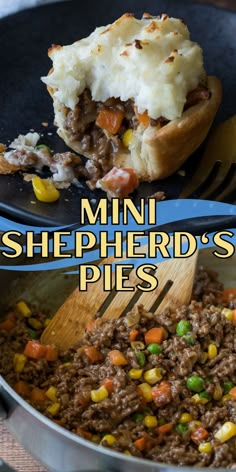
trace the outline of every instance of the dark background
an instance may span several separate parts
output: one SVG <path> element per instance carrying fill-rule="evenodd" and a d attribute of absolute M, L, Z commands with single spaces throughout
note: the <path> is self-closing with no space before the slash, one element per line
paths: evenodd
<path fill-rule="evenodd" d="M 216 123 L 224 120 L 235 113 L 236 94 L 234 65 L 236 61 L 236 15 L 230 11 L 217 10 L 211 6 L 193 5 L 189 0 L 102 0 L 98 9 L 96 0 L 87 0 L 83 3 L 76 0 L 40 7 L 36 10 L 23 11 L 11 17 L 3 18 L 0 22 L 0 62 L 1 66 L 0 83 L 0 142 L 8 143 L 20 133 L 24 134 L 32 128 L 45 134 L 40 141 L 47 144 L 57 152 L 66 150 L 62 140 L 57 137 L 53 125 L 53 116 L 52 101 L 39 77 L 46 74 L 51 66 L 46 50 L 52 44 L 69 44 L 78 38 L 87 36 L 97 25 L 106 24 L 112 21 L 125 11 L 132 11 L 139 17 L 144 11 L 157 12 L 166 11 L 174 16 L 183 17 L 190 29 L 192 38 L 203 46 L 206 69 L 209 75 L 216 75 L 221 79 L 224 91 L 224 97 L 216 119 Z M 67 190 L 62 191 L 60 200 L 53 204 L 43 204 L 36 200 L 30 183 L 25 182 L 20 174 L 10 176 L 0 175 L 0 215 L 10 216 L 13 220 L 41 226 L 74 223 L 79 221 L 79 198 L 99 199 L 104 194 L 100 191 L 89 191 L 85 183 L 80 189 L 72 186 Z M 135 193 L 135 202 L 138 203 L 139 198 L 149 196 L 160 190 L 164 191 L 167 198 L 177 198 L 185 185 L 191 178 L 202 154 L 201 149 L 185 164 L 186 176 L 177 174 L 165 180 L 141 185 Z M 49 128 L 43 128 L 41 122 L 49 122 Z M 228 5 L 236 7 L 235 0 L 230 0 Z M 226 5 L 226 0 L 216 0 L 219 6 L 222 2 Z M 46 132 L 52 132 L 54 136 L 48 136 Z M 192 198 L 197 198 L 199 194 L 195 193 Z"/>

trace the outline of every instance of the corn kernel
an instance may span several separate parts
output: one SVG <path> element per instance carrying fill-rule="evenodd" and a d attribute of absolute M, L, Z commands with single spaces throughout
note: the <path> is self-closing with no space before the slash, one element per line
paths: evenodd
<path fill-rule="evenodd" d="M 51 321 L 50 317 L 49 319 L 48 317 L 44 322 L 44 327 L 46 328 L 48 326 Z"/>
<path fill-rule="evenodd" d="M 116 439 L 113 435 L 109 434 L 106 434 L 102 439 L 101 444 L 103 445 L 105 441 L 109 446 L 113 446 L 115 444 L 116 440 Z"/>
<path fill-rule="evenodd" d="M 149 415 L 145 416 L 145 417 L 143 421 L 144 425 L 149 428 L 153 428 L 158 426 L 158 422 L 156 417 L 154 416 Z"/>
<path fill-rule="evenodd" d="M 217 348 L 214 344 L 210 344 L 208 347 L 208 358 L 210 359 L 214 359 L 217 355 Z"/>
<path fill-rule="evenodd" d="M 54 403 L 47 408 L 48 413 L 52 415 L 52 416 L 56 416 L 60 409 L 60 403 L 56 402 Z"/>
<path fill-rule="evenodd" d="M 189 430 L 192 432 L 199 428 L 199 427 L 203 425 L 202 424 L 200 421 L 196 421 L 194 420 L 190 422 L 188 426 L 189 426 Z"/>
<path fill-rule="evenodd" d="M 47 398 L 51 400 L 51 401 L 56 403 L 57 401 L 57 388 L 53 386 L 49 387 L 49 388 L 46 393 Z"/>
<path fill-rule="evenodd" d="M 36 176 L 32 179 L 32 181 L 33 189 L 36 197 L 39 201 L 49 203 L 57 201 L 59 198 L 60 194 L 59 192 L 51 181 L 46 179 L 41 179 L 40 177 Z"/>
<path fill-rule="evenodd" d="M 107 398 L 109 394 L 105 386 L 102 385 L 99 389 L 95 390 L 93 390 L 90 392 L 91 398 L 92 401 L 98 403 L 96 402 L 100 402 Z"/>
<path fill-rule="evenodd" d="M 19 301 L 16 305 L 17 309 L 20 313 L 22 315 L 27 318 L 27 317 L 31 317 L 32 313 L 30 309 L 27 304 L 23 301 Z"/>
<path fill-rule="evenodd" d="M 138 387 L 146 401 L 149 402 L 151 402 L 153 400 L 152 395 L 152 390 L 151 386 L 147 383 L 143 383 L 138 386 Z"/>
<path fill-rule="evenodd" d="M 37 330 L 40 329 L 42 329 L 43 326 L 41 322 L 38 320 L 34 318 L 29 318 L 28 322 L 31 327 Z"/>
<path fill-rule="evenodd" d="M 220 385 L 217 385 L 214 390 L 213 395 L 213 399 L 217 401 L 221 400 L 222 396 L 222 389 Z"/>
<path fill-rule="evenodd" d="M 26 356 L 23 354 L 15 354 L 14 357 L 13 361 L 14 371 L 17 373 L 21 373 L 23 370 L 25 366 L 25 364 L 27 360 Z"/>
<path fill-rule="evenodd" d="M 132 349 L 136 351 L 137 350 L 143 350 L 147 347 L 144 345 L 145 344 L 139 341 L 133 341 L 135 342 L 131 342 L 131 345 Z"/>
<path fill-rule="evenodd" d="M 201 396 L 199 394 L 195 394 L 195 395 L 191 397 L 192 401 L 196 404 L 200 404 L 205 405 L 207 403 L 208 403 L 209 400 L 206 398 L 199 397 Z"/>
<path fill-rule="evenodd" d="M 222 397 L 222 402 L 225 403 L 231 400 L 232 400 L 232 396 L 229 394 L 227 394 Z"/>
<path fill-rule="evenodd" d="M 125 450 L 124 453 L 125 454 L 129 456 L 133 456 L 132 455 L 129 450 Z"/>
<path fill-rule="evenodd" d="M 128 148 L 132 143 L 133 141 L 133 130 L 131 129 L 129 129 L 123 134 L 122 139 L 124 146 Z"/>
<path fill-rule="evenodd" d="M 212 453 L 213 449 L 213 447 L 210 442 L 205 442 L 207 443 L 203 443 L 199 445 L 198 449 L 200 453 L 206 453 L 208 454 Z"/>
<path fill-rule="evenodd" d="M 201 352 L 200 359 L 200 363 L 203 364 L 207 361 L 208 357 L 208 353 L 207 352 L 203 352 L 202 354 Z"/>
<path fill-rule="evenodd" d="M 129 372 L 129 374 L 130 378 L 135 379 L 133 380 L 139 379 L 141 378 L 143 370 L 141 369 L 131 369 Z"/>
<path fill-rule="evenodd" d="M 185 424 L 191 422 L 193 419 L 192 415 L 188 413 L 184 413 L 180 416 L 179 423 L 181 424 Z"/>
<path fill-rule="evenodd" d="M 224 308 L 221 313 L 225 316 L 228 321 L 232 321 L 233 319 L 233 310 L 227 309 L 229 308 Z"/>
<path fill-rule="evenodd" d="M 93 435 L 92 438 L 92 442 L 99 444 L 101 439 L 102 438 L 98 435 Z"/>
<path fill-rule="evenodd" d="M 226 422 L 217 432 L 214 437 L 223 443 L 227 441 L 233 437 L 236 436 L 236 424 L 231 422 Z"/>
<path fill-rule="evenodd" d="M 154 368 L 149 370 L 144 373 L 144 380 L 150 384 L 150 385 L 154 385 L 155 384 L 161 380 L 163 376 L 163 370 L 160 368 Z"/>

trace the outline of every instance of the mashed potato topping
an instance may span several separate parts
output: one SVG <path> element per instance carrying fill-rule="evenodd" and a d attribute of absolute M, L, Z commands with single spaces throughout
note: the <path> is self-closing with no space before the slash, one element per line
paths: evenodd
<path fill-rule="evenodd" d="M 153 17 L 145 14 L 140 21 L 130 14 L 125 14 L 111 25 L 97 28 L 90 36 L 71 45 L 62 47 L 56 45 L 48 52 L 53 62 L 53 69 L 49 76 L 42 79 L 47 85 L 53 89 L 54 96 L 60 103 L 73 110 L 78 102 L 78 97 L 87 86 L 91 91 L 93 100 L 103 102 L 112 97 L 118 97 L 123 101 L 133 98 L 140 114 L 147 110 L 150 117 L 156 119 L 162 116 L 169 120 L 181 117 L 188 92 L 195 89 L 205 77 L 202 52 L 200 46 L 190 40 L 190 35 L 187 27 L 181 20 L 162 15 L 162 17 Z"/>

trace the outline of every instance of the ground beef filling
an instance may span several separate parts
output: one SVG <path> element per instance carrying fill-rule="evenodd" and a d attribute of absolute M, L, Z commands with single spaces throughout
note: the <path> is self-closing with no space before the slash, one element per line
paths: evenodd
<path fill-rule="evenodd" d="M 133 102 L 130 100 L 123 102 L 119 99 L 113 98 L 108 99 L 105 103 L 92 101 L 90 90 L 86 89 L 79 97 L 79 101 L 74 111 L 69 110 L 65 121 L 65 129 L 69 132 L 71 141 L 78 141 L 81 143 L 82 151 L 92 153 L 91 160 L 87 167 L 88 175 L 90 178 L 90 187 L 94 188 L 97 180 L 103 177 L 113 166 L 113 159 L 118 152 L 126 153 L 127 149 L 122 142 L 122 137 L 127 129 L 137 129 L 138 122 L 134 112 Z M 100 111 L 104 108 L 110 110 L 123 112 L 124 116 L 122 123 L 117 134 L 111 135 L 96 125 L 96 120 Z"/>
<path fill-rule="evenodd" d="M 121 319 L 103 324 L 98 319 L 85 335 L 78 345 L 65 353 L 61 353 L 53 359 L 44 355 L 37 360 L 29 355 L 25 347 L 30 340 L 39 338 L 46 321 L 46 316 L 35 311 L 26 317 L 15 309 L 7 314 L 8 326 L 0 323 L 0 372 L 13 387 L 25 397 L 34 407 L 60 425 L 80 436 L 120 452 L 165 463 L 203 467 L 232 467 L 236 460 L 236 325 L 235 309 L 236 303 L 235 291 L 226 295 L 214 272 L 200 268 L 196 278 L 192 301 L 189 306 L 182 307 L 175 311 L 167 311 L 158 316 L 148 312 L 141 306 L 136 306 L 133 311 Z M 22 366 L 19 362 L 21 354 L 26 356 Z M 159 342 L 153 338 L 154 332 L 159 335 Z"/>
<path fill-rule="evenodd" d="M 124 146 L 122 138 L 128 129 L 135 130 L 139 124 L 138 114 L 135 110 L 134 102 L 131 99 L 124 102 L 117 98 L 109 98 L 105 103 L 92 101 L 91 93 L 89 89 L 85 89 L 79 98 L 79 101 L 74 111 L 67 109 L 67 114 L 65 122 L 65 128 L 69 134 L 71 142 L 78 141 L 81 145 L 82 151 L 91 153 L 91 162 L 87 169 L 91 180 L 90 185 L 93 189 L 96 181 L 104 176 L 108 171 L 112 169 L 114 158 L 117 153 L 124 153 L 128 152 L 127 147 Z M 103 129 L 96 125 L 96 121 L 100 111 L 104 109 L 123 112 L 124 116 L 121 125 L 117 133 L 113 135 L 110 134 Z M 199 85 L 196 89 L 188 94 L 186 100 L 185 110 L 196 104 L 202 100 L 208 100 L 210 97 L 210 91 L 203 85 Z M 149 122 L 151 126 L 164 126 L 169 122 L 163 117 L 156 119 L 151 118 Z"/>

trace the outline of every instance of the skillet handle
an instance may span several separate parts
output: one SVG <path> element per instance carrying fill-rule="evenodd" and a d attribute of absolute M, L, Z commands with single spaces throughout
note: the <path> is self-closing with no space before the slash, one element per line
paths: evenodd
<path fill-rule="evenodd" d="M 13 469 L 9 466 L 6 464 L 0 459 L 0 472 L 16 472 L 15 469 Z"/>

